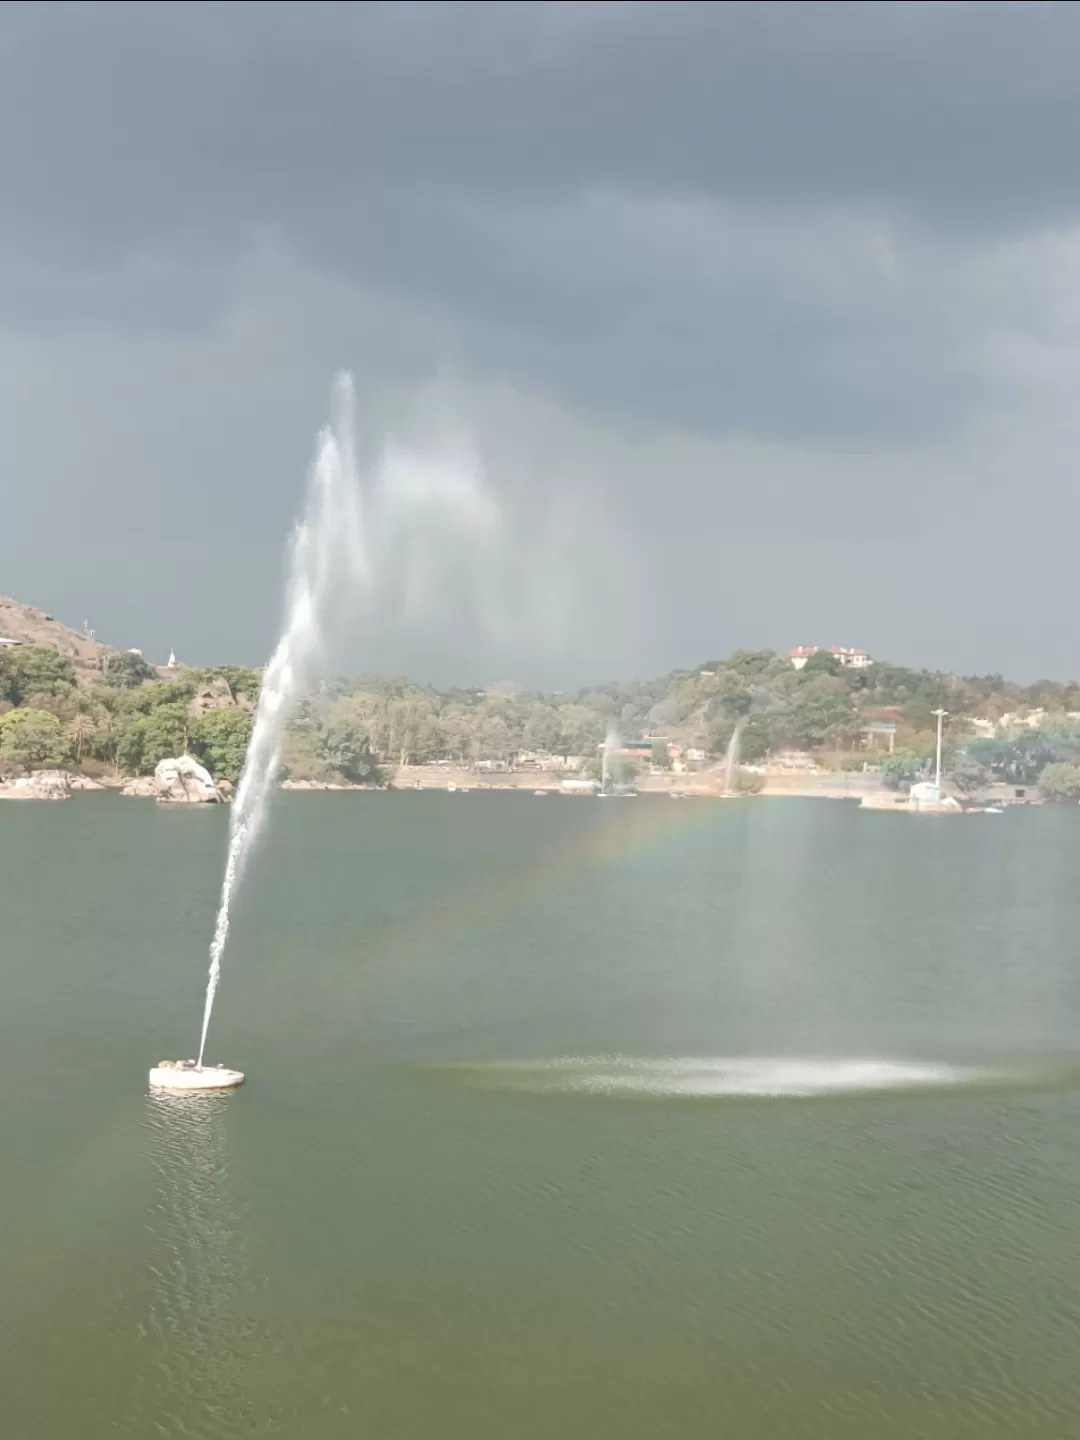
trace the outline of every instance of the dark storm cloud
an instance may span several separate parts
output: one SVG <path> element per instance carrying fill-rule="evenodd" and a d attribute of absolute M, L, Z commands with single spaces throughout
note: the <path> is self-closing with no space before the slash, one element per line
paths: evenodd
<path fill-rule="evenodd" d="M 464 360 L 483 365 L 485 344 L 470 330 L 476 320 L 504 330 L 523 383 L 574 396 L 612 416 L 649 416 L 703 430 L 750 429 L 801 437 L 935 434 L 994 398 L 986 380 L 955 360 L 971 334 L 972 317 L 944 314 L 919 286 L 898 304 L 870 260 L 876 226 L 896 219 L 978 235 L 1069 212 L 1078 191 L 1070 144 L 1080 113 L 1068 57 L 1080 36 L 1080 10 L 1007 5 L 397 4 L 382 5 L 22 6 L 6 12 L 0 70 L 5 319 L 27 327 L 83 316 L 186 328 L 214 309 L 212 280 L 180 298 L 111 283 L 125 258 L 164 254 L 200 271 L 269 229 L 307 261 L 456 311 Z M 800 234 L 803 214 L 833 207 L 863 226 L 864 256 L 836 258 L 822 233 Z M 686 208 L 673 225 L 714 251 L 708 263 L 654 230 L 648 207 L 687 199 L 721 208 L 711 217 Z M 732 207 L 779 215 L 789 239 L 759 255 Z M 590 203 L 598 193 L 622 195 L 623 208 Z"/>
<path fill-rule="evenodd" d="M 1066 587 L 1076 526 L 1074 376 L 1080 368 L 1080 176 L 1074 163 L 1080 7 L 1006 4 L 616 4 L 13 4 L 0 7 L 0 458 L 9 477 L 0 529 L 0 586 L 122 642 L 202 660 L 263 657 L 276 622 L 280 550 L 333 369 L 356 367 L 368 436 L 409 430 L 417 389 L 441 372 L 446 410 L 473 435 L 521 555 L 542 574 L 544 621 L 568 617 L 574 643 L 541 663 L 530 635 L 514 636 L 497 669 L 557 683 L 666 668 L 742 644 L 853 643 L 915 661 L 1064 674 L 1075 667 Z M 492 676 L 476 634 L 451 615 L 436 647 L 386 652 L 365 632 L 361 662 L 451 678 Z M 1030 549 L 1009 543 L 1018 509 L 1043 525 Z M 945 547 L 941 592 L 913 575 Z M 1027 624 L 1022 598 L 1037 593 L 1050 620 Z M 1008 584 L 986 569 L 1006 543 Z"/>
<path fill-rule="evenodd" d="M 243 234 L 248 225 L 276 223 L 314 245 L 333 245 L 342 218 L 363 222 L 372 200 L 419 190 L 514 200 L 561 197 L 597 185 L 646 195 L 696 193 L 733 200 L 897 205 L 930 220 L 995 227 L 1063 213 L 1079 195 L 1072 151 L 1080 109 L 1074 66 L 1080 15 L 1075 6 L 777 4 L 308 5 L 61 5 L 5 7 L 0 73 L 8 224 L 89 258 L 148 242 Z"/>

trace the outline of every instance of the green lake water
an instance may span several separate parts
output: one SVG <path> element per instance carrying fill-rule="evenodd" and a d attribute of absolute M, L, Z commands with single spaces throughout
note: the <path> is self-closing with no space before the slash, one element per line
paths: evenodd
<path fill-rule="evenodd" d="M 282 1436 L 312 1440 L 614 1440 L 730 1436 L 735 1440 L 1062 1440 L 1080 1433 L 1080 806 L 961 818 L 861 812 L 844 802 L 593 800 L 425 793 L 282 795 L 237 907 L 206 1058 L 246 1069 L 249 1084 L 230 1097 L 151 1096 L 148 1066 L 195 1050 L 228 815 L 90 794 L 65 804 L 0 804 L 0 1162 L 0 1433 L 4 1440 Z"/>

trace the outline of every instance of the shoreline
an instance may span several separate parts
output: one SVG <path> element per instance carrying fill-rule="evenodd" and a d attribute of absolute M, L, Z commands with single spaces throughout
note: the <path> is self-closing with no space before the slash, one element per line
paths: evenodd
<path fill-rule="evenodd" d="M 422 791 L 465 794 L 518 792 L 541 797 L 553 795 L 594 798 L 595 788 L 563 789 L 565 781 L 581 782 L 575 772 L 551 771 L 479 772 L 451 766 L 398 766 L 382 784 L 286 779 L 277 788 L 295 793 L 337 792 Z M 781 798 L 849 800 L 869 809 L 904 810 L 907 796 L 882 786 L 877 776 L 858 772 L 821 772 L 815 775 L 780 771 L 761 775 L 764 785 L 760 791 L 743 793 L 736 798 Z M 53 771 L 0 783 L 0 800 L 54 800 L 72 798 L 75 793 L 123 793 L 137 777 L 117 776 L 90 777 L 77 772 Z M 634 788 L 639 795 L 689 799 L 735 798 L 725 794 L 723 769 L 687 773 L 639 775 Z M 961 808 L 989 804 L 1042 804 L 1040 796 L 1017 797 L 1013 785 L 996 784 L 961 800 Z M 150 791 L 129 790 L 125 798 L 147 798 L 166 803 Z M 42 787 L 25 783 L 35 777 L 48 782 Z M 226 804 L 231 798 L 231 786 L 224 782 Z"/>

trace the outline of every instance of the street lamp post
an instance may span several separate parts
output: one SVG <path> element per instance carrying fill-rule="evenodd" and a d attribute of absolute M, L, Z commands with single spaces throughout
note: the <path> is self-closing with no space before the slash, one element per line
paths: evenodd
<path fill-rule="evenodd" d="M 940 799 L 942 748 L 943 720 L 948 712 L 940 708 L 932 712 L 937 718 L 936 768 L 936 785 Z"/>

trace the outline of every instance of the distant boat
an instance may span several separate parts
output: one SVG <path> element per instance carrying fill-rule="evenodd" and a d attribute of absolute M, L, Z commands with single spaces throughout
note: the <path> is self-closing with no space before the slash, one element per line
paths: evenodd
<path fill-rule="evenodd" d="M 456 793 L 458 787 L 452 782 L 447 785 L 447 789 L 448 793 Z"/>
<path fill-rule="evenodd" d="M 984 808 L 983 813 L 992 814 L 1004 814 L 1004 807 L 1000 806 L 992 805 Z"/>

